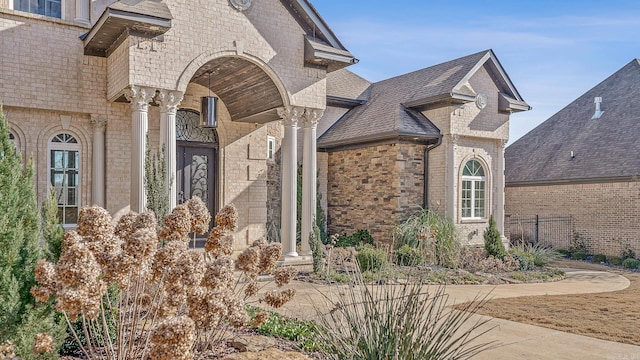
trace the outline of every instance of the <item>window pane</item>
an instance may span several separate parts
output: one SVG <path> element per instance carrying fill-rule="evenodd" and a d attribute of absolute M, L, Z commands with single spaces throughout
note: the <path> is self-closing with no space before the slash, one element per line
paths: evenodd
<path fill-rule="evenodd" d="M 76 188 L 68 188 L 67 191 L 67 205 L 76 205 L 77 203 L 76 192 Z"/>
<path fill-rule="evenodd" d="M 59 0 L 58 1 L 52 0 L 48 0 L 47 3 L 46 15 L 52 17 L 61 18 L 61 4 Z"/>
<path fill-rule="evenodd" d="M 485 205 L 485 181 L 476 181 L 475 184 L 476 188 L 475 189 L 475 202 L 474 206 L 475 210 L 475 217 L 485 217 L 484 211 Z"/>
<path fill-rule="evenodd" d="M 65 224 L 75 224 L 77 223 L 78 213 L 78 208 L 76 207 L 68 207 L 64 209 L 65 218 L 64 221 Z"/>

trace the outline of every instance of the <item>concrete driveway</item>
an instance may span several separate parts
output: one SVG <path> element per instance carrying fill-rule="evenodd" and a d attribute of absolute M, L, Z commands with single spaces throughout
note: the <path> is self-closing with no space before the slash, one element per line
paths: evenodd
<path fill-rule="evenodd" d="M 574 359 L 585 360 L 589 359 L 640 360 L 640 347 L 571 334 L 541 327 L 493 318 L 488 325 L 496 327 L 482 337 L 481 342 L 498 341 L 496 347 L 477 356 L 476 359 Z M 566 279 L 557 282 L 529 284 L 489 285 L 451 285 L 446 287 L 450 305 L 467 301 L 477 296 L 481 297 L 488 294 L 490 298 L 503 298 L 538 295 L 556 295 L 605 292 L 621 290 L 629 286 L 629 280 L 622 276 L 603 271 L 565 269 Z M 316 316 L 315 307 L 328 307 L 326 297 L 338 296 L 345 285 L 337 286 L 328 286 L 295 281 L 291 284 L 298 292 L 294 300 L 282 308 L 280 312 L 287 316 L 310 319 Z M 480 315 L 473 315 L 479 319 L 484 317 Z"/>

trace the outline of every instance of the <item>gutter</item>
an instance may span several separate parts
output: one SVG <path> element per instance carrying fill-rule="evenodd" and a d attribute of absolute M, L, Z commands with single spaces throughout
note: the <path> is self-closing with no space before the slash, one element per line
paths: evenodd
<path fill-rule="evenodd" d="M 442 136 L 440 136 L 435 144 L 429 145 L 425 148 L 424 159 L 424 166 L 423 179 L 424 177 L 423 185 L 424 183 L 423 196 L 424 200 L 423 209 L 427 210 L 429 209 L 428 182 L 429 157 L 429 152 L 433 149 L 441 145 L 442 141 Z"/>

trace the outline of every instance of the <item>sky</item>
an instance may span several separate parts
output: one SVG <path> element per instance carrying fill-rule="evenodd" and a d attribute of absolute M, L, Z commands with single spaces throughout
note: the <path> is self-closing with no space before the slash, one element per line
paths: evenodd
<path fill-rule="evenodd" d="M 516 113 L 511 116 L 509 145 L 634 59 L 640 57 L 640 0 L 613 0 L 603 1 L 581 0 L 496 1 L 478 0 L 436 1 L 420 0 L 310 0 L 343 44 L 361 62 L 348 68 L 368 80 L 374 82 L 492 48 L 522 98 L 534 108 L 526 112 Z"/>

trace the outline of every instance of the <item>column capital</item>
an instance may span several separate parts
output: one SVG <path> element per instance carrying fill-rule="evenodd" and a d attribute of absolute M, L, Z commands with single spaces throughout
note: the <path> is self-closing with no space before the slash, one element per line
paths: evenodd
<path fill-rule="evenodd" d="M 104 132 L 107 124 L 107 121 L 106 116 L 103 115 L 91 114 L 91 120 L 90 120 L 93 130 L 96 131 Z"/>
<path fill-rule="evenodd" d="M 300 107 L 292 106 L 287 106 L 276 109 L 278 114 L 282 119 L 285 126 L 289 126 L 296 127 L 299 120 L 304 114 L 304 108 Z"/>
<path fill-rule="evenodd" d="M 155 95 L 155 89 L 148 87 L 146 87 L 131 85 L 131 87 L 125 90 L 124 94 L 127 100 L 131 102 L 132 109 L 135 111 L 148 111 L 148 106 L 152 99 Z"/>
<path fill-rule="evenodd" d="M 158 94 L 154 100 L 160 105 L 160 113 L 171 113 L 176 114 L 178 106 L 183 99 L 183 92 L 174 90 L 170 90 L 160 89 Z"/>
<path fill-rule="evenodd" d="M 305 108 L 303 119 L 304 127 L 307 128 L 311 127 L 314 128 L 317 126 L 319 120 L 323 115 L 324 113 L 324 109 Z"/>

